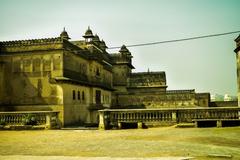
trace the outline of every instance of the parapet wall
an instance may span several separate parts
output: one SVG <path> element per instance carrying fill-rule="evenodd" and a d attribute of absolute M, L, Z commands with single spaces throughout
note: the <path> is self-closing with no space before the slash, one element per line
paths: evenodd
<path fill-rule="evenodd" d="M 159 87 L 165 87 L 166 85 L 166 77 L 165 72 L 140 72 L 136 73 L 132 73 L 129 78 L 128 81 L 128 85 L 129 89 L 131 87 L 154 87 L 152 86 Z"/>
<path fill-rule="evenodd" d="M 113 104 L 114 107 L 121 106 L 121 108 L 171 108 L 169 107 L 174 108 L 195 107 L 200 105 L 198 104 L 200 104 L 196 98 L 196 93 L 192 90 L 173 90 L 175 91 L 157 92 L 159 93 L 154 92 L 146 93 L 148 92 L 142 93 L 144 92 L 134 93 L 122 93 L 115 96 L 114 100 L 115 104 Z M 208 105 L 208 99 L 204 99 L 207 103 Z"/>
<path fill-rule="evenodd" d="M 210 102 L 209 106 L 212 107 L 229 107 L 238 106 L 238 101 L 216 101 L 214 102 Z"/>

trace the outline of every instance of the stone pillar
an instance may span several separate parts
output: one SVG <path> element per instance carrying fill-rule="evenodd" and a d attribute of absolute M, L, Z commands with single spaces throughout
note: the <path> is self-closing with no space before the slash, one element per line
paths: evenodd
<path fill-rule="evenodd" d="M 122 123 L 120 122 L 118 122 L 118 128 L 121 129 L 122 129 Z"/>
<path fill-rule="evenodd" d="M 217 126 L 218 128 L 222 127 L 222 121 L 221 120 L 217 120 L 216 124 L 217 122 Z"/>
<path fill-rule="evenodd" d="M 138 129 L 142 129 L 143 127 L 142 128 L 143 124 L 142 122 L 138 122 L 137 125 L 138 125 Z"/>
<path fill-rule="evenodd" d="M 44 128 L 49 129 L 51 128 L 51 115 L 50 114 L 46 114 L 46 127 Z"/>
<path fill-rule="evenodd" d="M 195 121 L 194 124 L 197 129 L 198 126 L 198 121 Z"/>
<path fill-rule="evenodd" d="M 176 113 L 175 111 L 172 111 L 172 122 L 177 122 L 177 118 Z"/>
<path fill-rule="evenodd" d="M 105 118 L 104 120 L 105 112 L 103 111 L 99 111 L 99 129 L 101 130 L 105 130 L 106 129 Z"/>

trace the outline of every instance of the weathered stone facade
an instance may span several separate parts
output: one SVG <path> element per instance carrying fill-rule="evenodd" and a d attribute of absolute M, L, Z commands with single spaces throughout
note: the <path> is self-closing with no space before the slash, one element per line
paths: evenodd
<path fill-rule="evenodd" d="M 98 123 L 98 110 L 106 108 L 117 108 L 121 107 L 126 108 L 137 108 L 141 107 L 148 108 L 185 107 L 208 106 L 209 98 L 209 94 L 196 94 L 194 90 L 167 91 L 166 77 L 165 72 L 152 72 L 132 73 L 133 66 L 132 63 L 132 56 L 128 49 L 123 45 L 118 53 L 110 54 L 106 51 L 107 46 L 104 41 L 101 41 L 97 35 L 93 35 L 89 27 L 84 36 L 84 40 L 76 41 L 71 41 L 65 30 L 56 38 L 27 40 L 0 42 L 0 111 L 60 111 L 60 119 L 63 125 L 68 125 L 76 123 Z"/>
<path fill-rule="evenodd" d="M 236 53 L 237 67 L 237 79 L 238 93 L 238 106 L 240 106 L 240 35 L 235 39 L 236 45 L 236 49 L 233 51 Z"/>
<path fill-rule="evenodd" d="M 166 75 L 164 71 L 156 72 L 144 72 L 132 73 L 133 66 L 131 62 L 132 55 L 127 48 L 123 45 L 118 53 L 112 54 L 113 60 L 113 83 L 115 90 L 112 96 L 112 108 L 185 108 L 201 106 L 202 107 L 209 107 L 210 95 L 209 93 L 197 93 L 193 90 L 167 90 L 167 86 Z"/>
<path fill-rule="evenodd" d="M 105 50 L 104 46 L 99 47 L 103 42 L 92 43 L 89 39 L 94 38 L 89 28 L 84 36 L 86 40 L 77 42 L 70 42 L 66 31 L 62 32 L 60 37 L 47 39 L 26 40 L 18 41 L 1 42 L 0 63 L 0 81 L 1 85 L 0 90 L 0 100 L 1 110 L 10 111 L 10 110 L 19 111 L 23 111 L 27 110 L 36 111 L 45 110 L 60 111 L 60 118 L 63 125 L 67 125 L 77 123 L 97 123 L 97 109 L 110 108 L 111 100 L 111 93 L 113 89 L 112 84 L 112 67 L 109 59 L 109 55 Z"/>

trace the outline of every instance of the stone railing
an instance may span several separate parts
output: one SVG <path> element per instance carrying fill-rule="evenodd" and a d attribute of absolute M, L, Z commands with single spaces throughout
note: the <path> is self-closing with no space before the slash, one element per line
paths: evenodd
<path fill-rule="evenodd" d="M 176 123 L 191 123 L 196 119 L 239 119 L 240 117 L 240 107 L 220 107 L 218 108 L 197 108 L 169 109 L 120 109 L 104 110 L 100 110 L 99 113 L 99 128 L 101 129 L 105 129 L 111 127 L 109 126 L 114 126 L 118 125 L 118 127 L 120 123 L 143 123 L 154 122 L 158 123 L 167 122 L 178 124 Z"/>
<path fill-rule="evenodd" d="M 177 122 L 181 123 L 182 122 L 192 122 L 193 119 L 239 119 L 240 115 L 240 107 L 220 107 L 216 108 L 207 108 L 195 109 L 177 110 Z"/>
<path fill-rule="evenodd" d="M 172 121 L 173 119 L 173 115 L 171 114 L 175 113 L 169 110 L 162 110 L 154 111 L 148 110 L 146 111 L 138 111 L 116 112 L 110 112 L 109 117 L 110 121 L 113 122 L 136 122 L 140 121 L 142 122 L 159 121 Z"/>
<path fill-rule="evenodd" d="M 55 128 L 60 128 L 59 113 L 60 112 L 54 111 L 22 111 L 18 112 L 0 112 L 0 121 L 2 124 L 3 125 L 32 125 L 36 126 L 41 125 L 48 129 Z"/>

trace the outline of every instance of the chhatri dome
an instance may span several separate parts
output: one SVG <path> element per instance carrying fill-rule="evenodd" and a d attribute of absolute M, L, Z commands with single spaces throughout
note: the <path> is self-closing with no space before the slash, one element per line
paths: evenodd
<path fill-rule="evenodd" d="M 70 38 L 68 35 L 68 34 L 65 29 L 65 26 L 63 30 L 60 35 L 60 36 L 62 39 L 69 40 Z"/>
<path fill-rule="evenodd" d="M 94 36 L 92 32 L 92 31 L 88 25 L 88 28 L 83 36 L 85 39 L 90 38 L 94 38 Z"/>
<path fill-rule="evenodd" d="M 125 45 L 122 45 L 122 46 L 119 51 L 121 54 L 125 54 L 126 55 L 131 56 L 131 52 L 129 51 Z"/>

